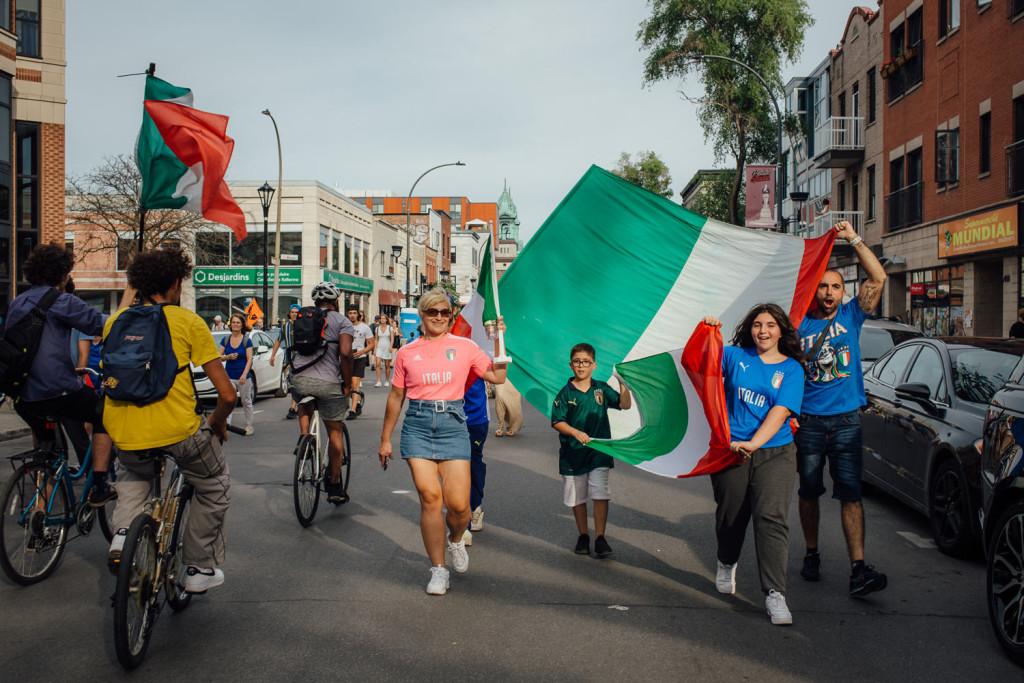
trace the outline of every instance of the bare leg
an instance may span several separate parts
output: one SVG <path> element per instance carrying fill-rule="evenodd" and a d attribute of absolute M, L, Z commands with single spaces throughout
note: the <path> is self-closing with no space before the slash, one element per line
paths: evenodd
<path fill-rule="evenodd" d="M 471 473 L 471 462 L 467 460 L 449 460 L 439 462 L 438 468 L 441 478 L 443 501 L 446 508 L 446 520 L 450 538 L 452 542 L 457 543 L 462 539 L 463 532 L 468 528 L 471 516 L 470 505 Z"/>
<path fill-rule="evenodd" d="M 92 447 L 93 469 L 96 472 L 108 472 L 111 457 L 112 441 L 108 434 L 94 433 L 92 439 Z"/>
<path fill-rule="evenodd" d="M 325 421 L 324 424 L 326 428 L 328 440 L 328 452 L 330 464 L 329 476 L 332 483 L 339 483 L 341 475 L 344 444 L 342 426 L 340 422 L 332 421 Z"/>
<path fill-rule="evenodd" d="M 299 419 L 300 433 L 304 435 L 309 433 L 309 429 L 313 410 L 311 403 L 302 403 L 297 406 L 297 411 Z"/>
<path fill-rule="evenodd" d="M 350 410 L 354 412 L 358 404 L 360 396 L 357 392 L 360 390 L 362 378 L 356 377 L 352 377 L 352 389 L 350 393 L 351 399 Z"/>
<path fill-rule="evenodd" d="M 582 503 L 573 507 L 573 513 L 577 526 L 579 535 L 588 534 L 587 513 L 587 507 L 586 503 Z"/>
<path fill-rule="evenodd" d="M 443 495 L 436 461 L 418 458 L 407 459 L 421 503 L 421 516 L 420 521 L 421 533 L 431 566 L 445 566 L 445 524 L 442 512 Z"/>
<path fill-rule="evenodd" d="M 842 526 L 847 541 L 849 557 L 851 562 L 864 561 L 864 521 L 862 503 L 858 501 L 841 501 Z"/>
<path fill-rule="evenodd" d="M 800 497 L 798 506 L 801 524 L 807 548 L 818 548 L 818 536 L 820 512 L 819 503 L 818 499 L 810 500 L 806 500 Z"/>
<path fill-rule="evenodd" d="M 609 500 L 605 499 L 593 500 L 593 515 L 595 526 L 595 537 L 603 536 L 605 533 L 609 507 Z"/>

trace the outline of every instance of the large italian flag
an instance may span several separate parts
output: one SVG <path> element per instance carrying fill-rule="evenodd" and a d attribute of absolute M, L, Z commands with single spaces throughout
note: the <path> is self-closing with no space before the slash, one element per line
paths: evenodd
<path fill-rule="evenodd" d="M 659 474 L 675 477 L 709 473 L 729 463 L 727 421 L 721 375 L 721 336 L 699 323 L 706 314 L 720 318 L 727 337 L 755 303 L 776 302 L 797 325 L 807 310 L 829 257 L 835 233 L 811 240 L 737 227 L 707 219 L 593 165 L 543 224 L 503 276 L 499 288 L 507 331 L 504 337 L 512 360 L 508 375 L 529 402 L 548 416 L 555 395 L 571 376 L 569 356 L 572 345 L 585 341 L 596 347 L 598 364 L 594 377 L 609 378 L 614 368 L 635 396 L 631 411 L 610 411 L 612 440 L 591 442 L 591 446 L 622 460 Z"/>
<path fill-rule="evenodd" d="M 231 194 L 224 180 L 235 142 L 225 134 L 229 117 L 193 109 L 191 90 L 175 86 L 148 74 L 146 81 L 143 121 L 136 148 L 136 160 L 142 176 L 141 209 L 182 209 L 200 213 L 208 220 L 230 227 L 240 242 L 247 234 L 244 215 Z"/>
<path fill-rule="evenodd" d="M 492 238 L 489 234 L 483 253 L 476 289 L 472 293 L 453 326 L 452 333 L 456 335 L 470 338 L 492 358 L 494 343 L 488 340 L 484 326 L 484 321 L 496 321 L 498 316 L 497 280 L 494 268 Z"/>

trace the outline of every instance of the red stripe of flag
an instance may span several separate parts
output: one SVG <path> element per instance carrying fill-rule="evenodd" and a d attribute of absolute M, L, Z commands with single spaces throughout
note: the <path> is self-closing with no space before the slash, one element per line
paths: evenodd
<path fill-rule="evenodd" d="M 814 307 L 814 295 L 824 273 L 827 269 L 830 255 L 836 235 L 835 231 L 830 229 L 826 234 L 814 239 L 804 240 L 804 252 L 789 314 L 790 319 L 794 327 L 798 327 L 806 313 Z"/>

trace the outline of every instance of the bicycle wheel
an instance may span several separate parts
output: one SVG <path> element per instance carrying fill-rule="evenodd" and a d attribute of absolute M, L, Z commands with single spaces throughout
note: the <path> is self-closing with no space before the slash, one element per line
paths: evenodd
<path fill-rule="evenodd" d="M 342 423 L 343 441 L 342 480 L 343 488 L 346 494 L 350 483 L 351 457 L 351 444 L 349 436 L 349 432 L 345 423 Z"/>
<path fill-rule="evenodd" d="M 98 519 L 97 518 L 102 534 L 108 543 L 113 539 L 114 531 L 112 520 L 114 509 L 116 506 L 116 499 L 110 501 L 100 509 L 95 509 Z"/>
<path fill-rule="evenodd" d="M 193 595 L 184 591 L 184 576 L 186 566 L 183 559 L 184 531 L 188 522 L 193 491 L 192 487 L 186 484 L 181 491 L 171 539 L 171 550 L 168 554 L 165 567 L 165 589 L 168 603 L 175 612 L 183 610 L 190 604 Z"/>
<path fill-rule="evenodd" d="M 307 434 L 300 437 L 297 453 L 293 481 L 293 489 L 295 509 L 299 523 L 304 527 L 308 527 L 312 523 L 319 501 L 320 493 L 317 477 L 320 468 L 316 451 L 316 441 L 312 435 Z"/>
<path fill-rule="evenodd" d="M 14 475 L 7 481 L 0 496 L 3 505 L 0 523 L 0 545 L 4 551 L 0 555 L 0 566 L 11 580 L 22 585 L 29 585 L 46 579 L 56 568 L 64 550 L 69 522 L 73 517 L 66 487 L 57 479 L 52 469 L 40 463 L 25 463 L 16 470 Z"/>
<path fill-rule="evenodd" d="M 142 662 L 148 645 L 152 627 L 158 612 L 157 565 L 156 523 L 149 515 L 141 514 L 134 519 L 129 529 L 120 561 L 114 600 L 114 633 L 116 653 L 119 661 L 126 670 L 132 670 Z"/>

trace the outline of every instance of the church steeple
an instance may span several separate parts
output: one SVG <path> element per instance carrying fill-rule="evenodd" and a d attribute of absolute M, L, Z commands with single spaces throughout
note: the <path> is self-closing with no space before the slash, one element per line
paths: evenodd
<path fill-rule="evenodd" d="M 498 201 L 498 235 L 499 239 L 512 239 L 521 247 L 519 236 L 520 221 L 518 217 L 518 212 L 512 197 L 506 181 L 503 191 Z"/>

